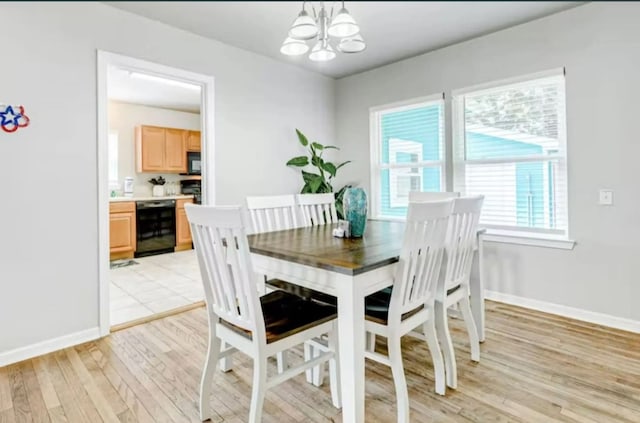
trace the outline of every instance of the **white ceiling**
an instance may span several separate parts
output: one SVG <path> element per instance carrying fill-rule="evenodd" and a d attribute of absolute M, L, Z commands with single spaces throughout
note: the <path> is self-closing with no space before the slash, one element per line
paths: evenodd
<path fill-rule="evenodd" d="M 109 100 L 131 103 L 195 113 L 199 113 L 201 101 L 201 92 L 200 88 L 196 89 L 189 88 L 182 86 L 178 86 L 158 80 L 151 80 L 132 77 L 130 72 L 116 67 L 109 67 L 108 72 L 108 85 L 107 93 Z"/>
<path fill-rule="evenodd" d="M 337 78 L 363 71 L 525 22 L 583 4 L 582 2 L 520 2 L 510 1 L 488 2 L 413 2 L 395 1 L 365 2 L 347 1 L 346 6 L 361 27 L 361 32 L 367 44 L 367 49 L 362 53 L 350 55 L 339 54 L 333 61 L 320 64 L 310 61 L 306 56 L 288 57 L 281 54 L 279 49 L 291 24 L 301 8 L 302 2 L 224 2 L 105 2 L 110 5 L 213 39 Z M 324 2 L 330 6 L 334 2 Z"/>

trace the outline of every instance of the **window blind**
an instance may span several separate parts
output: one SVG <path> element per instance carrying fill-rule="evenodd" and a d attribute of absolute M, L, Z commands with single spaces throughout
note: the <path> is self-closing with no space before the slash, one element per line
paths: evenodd
<path fill-rule="evenodd" d="M 565 89 L 564 73 L 510 84 L 500 84 L 479 90 L 455 94 L 453 100 L 454 122 L 454 174 L 455 190 L 467 195 L 485 195 L 481 222 L 485 227 L 501 230 L 546 234 L 566 237 L 568 224 L 567 216 L 566 141 Z"/>
<path fill-rule="evenodd" d="M 383 106 L 372 111 L 371 116 L 372 134 L 371 138 L 372 150 L 372 207 L 374 217 L 406 217 L 409 191 L 440 191 L 444 183 L 444 115 L 444 102 L 441 94 L 431 100 L 425 100 L 412 102 L 398 106 Z"/>

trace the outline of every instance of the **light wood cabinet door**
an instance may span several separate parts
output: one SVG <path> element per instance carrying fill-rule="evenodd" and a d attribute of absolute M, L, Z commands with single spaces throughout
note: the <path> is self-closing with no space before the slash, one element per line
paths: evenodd
<path fill-rule="evenodd" d="M 165 171 L 170 172 L 185 173 L 187 170 L 186 153 L 185 146 L 187 131 L 178 129 L 166 128 L 165 143 Z"/>
<path fill-rule="evenodd" d="M 111 208 L 110 217 L 110 251 L 112 259 L 119 258 L 133 257 L 136 247 L 136 226 L 135 203 L 130 202 L 114 204 Z"/>
<path fill-rule="evenodd" d="M 176 203 L 176 251 L 191 249 L 192 247 L 192 240 L 190 227 L 184 206 L 186 203 L 193 203 L 193 198 L 187 199 L 178 199 Z"/>
<path fill-rule="evenodd" d="M 188 132 L 187 143 L 187 151 L 201 152 L 201 132 L 199 131 L 190 131 Z"/>
<path fill-rule="evenodd" d="M 143 126 L 137 135 L 138 163 L 138 172 L 160 172 L 165 170 L 165 142 L 166 132 L 165 128 L 147 126 Z"/>
<path fill-rule="evenodd" d="M 192 240 L 190 228 L 186 213 L 186 212 L 183 208 L 176 211 L 176 243 L 178 246 L 182 245 L 190 247 Z"/>

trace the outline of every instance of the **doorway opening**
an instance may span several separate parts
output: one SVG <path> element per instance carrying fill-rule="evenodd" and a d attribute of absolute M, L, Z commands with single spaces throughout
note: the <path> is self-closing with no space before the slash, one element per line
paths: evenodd
<path fill-rule="evenodd" d="M 99 260 L 99 298 L 101 334 L 203 305 L 204 293 L 184 207 L 186 203 L 214 204 L 213 155 L 213 77 L 106 52 L 98 51 L 98 146 Z"/>

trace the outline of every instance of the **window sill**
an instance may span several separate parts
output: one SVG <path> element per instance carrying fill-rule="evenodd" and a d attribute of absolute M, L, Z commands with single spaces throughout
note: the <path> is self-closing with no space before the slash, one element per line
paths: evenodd
<path fill-rule="evenodd" d="M 573 240 L 537 234 L 536 235 L 520 232 L 499 230 L 495 229 L 480 228 L 484 242 L 492 242 L 540 247 L 567 250 L 572 250 L 577 243 Z M 372 220 L 378 220 L 404 222 L 407 220 L 403 217 L 378 217 L 371 217 Z"/>
<path fill-rule="evenodd" d="M 515 232 L 501 231 L 487 229 L 483 235 L 483 240 L 487 242 L 492 242 L 531 246 L 568 250 L 572 250 L 576 243 L 574 240 L 552 237 L 536 236 L 529 234 Z"/>

